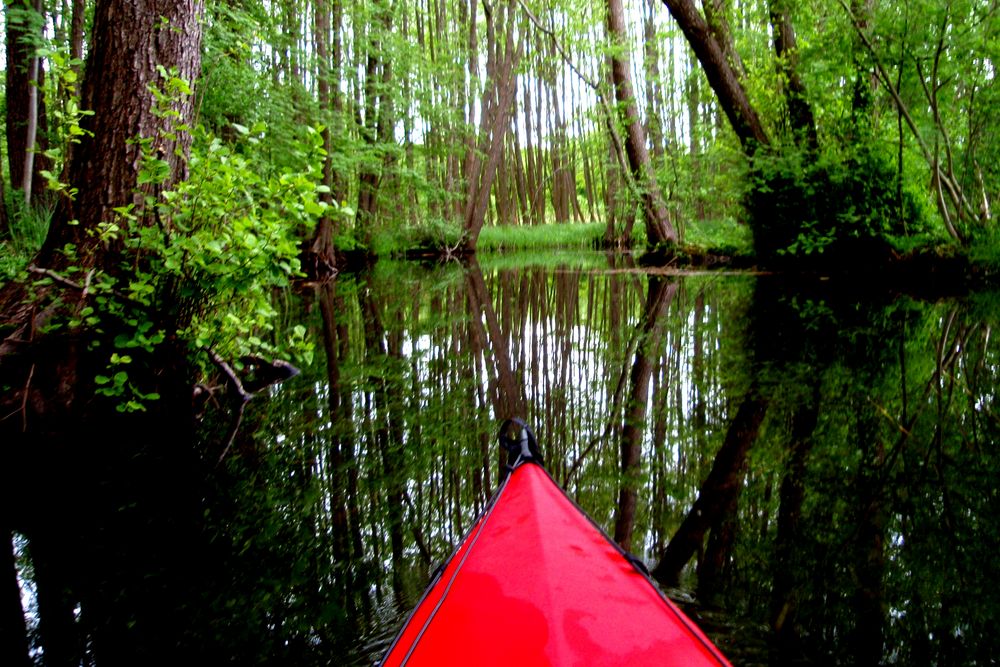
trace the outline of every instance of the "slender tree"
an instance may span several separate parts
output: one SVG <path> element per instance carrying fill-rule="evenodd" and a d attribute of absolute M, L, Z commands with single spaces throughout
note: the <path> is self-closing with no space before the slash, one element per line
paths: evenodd
<path fill-rule="evenodd" d="M 15 0 L 5 3 L 7 60 L 6 77 L 6 96 L 7 104 L 6 125 L 8 144 L 8 158 L 10 182 L 16 189 L 25 189 L 30 199 L 30 192 L 43 192 L 45 183 L 39 171 L 51 168 L 49 161 L 39 152 L 46 150 L 47 116 L 44 100 L 38 93 L 44 82 L 45 72 L 41 59 L 34 56 L 40 43 L 44 17 L 41 3 L 36 0 L 31 3 Z M 30 168 L 31 178 L 26 187 L 25 168 Z"/>
<path fill-rule="evenodd" d="M 806 89 L 798 71 L 799 59 L 796 36 L 787 5 L 787 0 L 770 0 L 768 5 L 773 34 L 773 41 L 779 72 L 784 83 L 786 104 L 789 114 L 791 129 L 797 142 L 812 151 L 818 150 L 819 145 L 817 128 L 812 108 L 806 97 Z"/>
<path fill-rule="evenodd" d="M 483 1 L 487 24 L 487 85 L 482 96 L 480 125 L 477 150 L 467 153 L 466 168 L 466 193 L 463 217 L 463 247 L 466 252 L 475 252 L 479 234 L 484 224 L 491 193 L 502 154 L 505 137 L 509 129 L 512 108 L 517 88 L 515 74 L 525 47 L 523 30 L 516 30 L 515 1 L 509 0 L 497 7 Z"/>
<path fill-rule="evenodd" d="M 635 180 L 640 186 L 649 242 L 655 245 L 674 244 L 678 241 L 677 232 L 670 220 L 669 213 L 657 182 L 648 151 L 646 134 L 640 119 L 631 81 L 631 67 L 628 59 L 620 54 L 619 50 L 626 41 L 626 33 L 624 9 L 621 0 L 607 0 L 606 24 L 609 38 L 615 50 L 610 59 L 612 81 L 617 101 L 623 108 L 626 131 L 625 142 L 629 166 Z"/>
<path fill-rule="evenodd" d="M 614 539 L 625 550 L 631 549 L 638 495 L 637 491 L 638 477 L 641 467 L 641 455 L 643 435 L 646 417 L 650 383 L 655 362 L 660 356 L 662 335 L 666 324 L 666 315 L 678 287 L 678 282 L 668 282 L 652 276 L 649 281 L 646 307 L 644 312 L 636 351 L 629 378 L 629 392 L 620 437 L 621 472 L 623 477 L 615 520 Z"/>

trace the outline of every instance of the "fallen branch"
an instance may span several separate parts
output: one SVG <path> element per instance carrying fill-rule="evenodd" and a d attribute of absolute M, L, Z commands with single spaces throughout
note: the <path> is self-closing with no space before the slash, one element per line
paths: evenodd
<path fill-rule="evenodd" d="M 230 364 L 226 361 L 212 349 L 207 347 L 203 348 L 213 362 L 227 378 L 239 397 L 240 401 L 228 433 L 223 449 L 216 462 L 216 466 L 220 465 L 231 448 L 242 421 L 246 405 L 254 396 L 246 391 L 241 380 Z"/>

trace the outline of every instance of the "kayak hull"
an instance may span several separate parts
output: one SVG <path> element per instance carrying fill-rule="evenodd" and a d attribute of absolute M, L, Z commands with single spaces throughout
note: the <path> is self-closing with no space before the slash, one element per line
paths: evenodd
<path fill-rule="evenodd" d="M 382 661 L 382 666 L 470 664 L 481 665 L 631 665 L 726 665 L 730 664 L 703 634 L 564 493 L 543 468 L 530 462 L 516 468 L 422 599 Z"/>

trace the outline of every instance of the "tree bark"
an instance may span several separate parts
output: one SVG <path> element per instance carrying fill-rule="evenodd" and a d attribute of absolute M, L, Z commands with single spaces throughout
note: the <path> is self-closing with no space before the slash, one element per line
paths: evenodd
<path fill-rule="evenodd" d="M 192 84 L 200 72 L 200 57 L 202 0 L 147 0 L 138 3 L 126 0 L 100 0 L 95 7 L 92 38 L 81 95 L 81 108 L 95 111 L 80 123 L 87 132 L 74 151 L 68 170 L 69 184 L 78 190 L 75 200 L 62 196 L 37 264 L 56 268 L 56 251 L 68 243 L 75 243 L 86 267 L 102 264 L 100 246 L 93 231 L 99 223 L 114 219 L 114 209 L 132 203 L 141 210 L 142 200 L 137 181 L 142 158 L 141 149 L 134 139 L 141 137 L 153 139 L 159 157 L 169 165 L 169 176 L 160 187 L 167 189 L 187 176 L 186 158 L 191 146 L 191 134 L 172 130 L 193 118 L 194 96 L 187 96 L 176 103 L 177 118 L 172 121 L 156 115 L 149 87 L 162 85 L 156 68 L 176 69 L 176 76 Z"/>
<path fill-rule="evenodd" d="M 820 394 L 818 380 L 813 380 L 812 396 L 798 407 L 793 417 L 788 462 L 780 487 L 774 562 L 774 581 L 772 586 L 771 617 L 770 621 L 773 630 L 782 640 L 783 645 L 796 645 L 798 637 L 795 619 L 796 615 L 796 589 L 800 582 L 799 577 L 803 564 L 796 560 L 796 547 L 801 534 L 800 522 L 805 496 L 805 477 L 808 455 L 812 445 L 812 434 L 816 427 L 818 419 Z"/>
<path fill-rule="evenodd" d="M 506 34 L 502 51 L 495 35 L 495 19 L 492 14 L 497 10 L 487 5 L 487 25 L 490 32 L 488 46 L 494 66 L 489 74 L 490 82 L 482 98 L 482 113 L 479 134 L 479 150 L 474 152 L 466 174 L 467 190 L 463 218 L 463 250 L 468 253 L 475 253 L 479 235 L 484 224 L 493 183 L 495 179 L 505 137 L 510 122 L 511 110 L 517 89 L 515 71 L 524 51 L 524 34 L 519 34 L 515 37 L 513 2 L 507 2 L 506 20 L 503 24 Z M 478 157 L 480 153 L 486 156 L 485 162 Z"/>
<path fill-rule="evenodd" d="M 25 207 L 30 206 L 32 197 L 34 168 L 38 132 L 39 108 L 40 104 L 39 93 L 41 85 L 41 60 L 38 56 L 33 54 L 29 61 L 28 114 L 26 132 L 25 163 L 22 179 L 22 188 Z M 42 0 L 35 0 L 34 10 L 39 16 L 43 15 Z"/>
<path fill-rule="evenodd" d="M 7 208 L 6 199 L 6 191 L 7 187 L 3 173 L 2 166 L 0 166 L 0 239 L 8 239 L 11 233 L 10 220 L 10 216 Z M 0 154 L 0 165 L 2 165 L 2 154 Z"/>
<path fill-rule="evenodd" d="M 514 373 L 506 338 L 501 330 L 497 315 L 483 279 L 482 272 L 475 258 L 470 257 L 465 272 L 467 297 L 472 319 L 471 325 L 478 336 L 478 340 L 483 341 L 484 355 L 488 349 L 494 359 L 491 365 L 487 359 L 487 366 L 490 372 L 491 389 L 490 393 L 494 410 L 494 417 L 498 420 L 514 417 L 526 418 L 525 406 L 522 389 Z"/>
<path fill-rule="evenodd" d="M 8 581 L 6 588 L 3 619 L 0 623 L 0 657 L 5 665 L 13 667 L 29 667 L 32 663 L 29 657 L 29 646 L 24 611 L 21 600 L 21 590 L 19 585 L 12 534 L 4 525 L 3 542 L 2 548 L 4 564 L 3 575 Z"/>
<path fill-rule="evenodd" d="M 369 39 L 364 86 L 364 100 L 365 110 L 363 136 L 369 148 L 386 144 L 392 139 L 393 125 L 393 112 L 392 95 L 389 89 L 392 78 L 392 62 L 385 57 L 380 37 Z M 378 210 L 378 195 L 384 170 L 389 157 L 372 158 L 361 168 L 359 176 L 359 195 L 357 211 L 358 220 L 366 246 L 370 244 L 373 223 Z M 382 3 L 376 10 L 376 20 L 381 34 L 389 35 L 392 24 L 393 13 L 387 3 Z"/>
<path fill-rule="evenodd" d="M 336 277 L 326 281 L 317 289 L 315 297 L 319 304 L 322 318 L 324 351 L 326 358 L 329 418 L 334 426 L 329 443 L 329 464 L 331 475 L 329 483 L 332 542 L 332 555 L 344 592 L 343 602 L 350 615 L 356 614 L 356 574 L 349 565 L 352 554 L 350 540 L 351 530 L 350 513 L 348 507 L 348 479 L 345 453 L 349 448 L 353 459 L 353 444 L 351 437 L 350 393 L 341 384 L 342 350 L 346 343 L 346 329 L 337 322 L 337 305 L 343 310 L 343 300 L 337 295 Z"/>
<path fill-rule="evenodd" d="M 395 382 L 390 379 L 392 373 L 373 373 L 369 378 L 374 388 L 374 410 L 372 415 L 375 443 L 381 460 L 386 492 L 385 497 L 387 525 L 389 531 L 392 566 L 392 586 L 397 604 L 401 604 L 406 598 L 404 570 L 405 564 L 403 529 L 404 509 L 404 458 L 402 429 L 400 425 L 399 416 L 401 395 Z M 399 361 L 401 356 L 400 350 L 386 344 L 387 338 L 381 315 L 368 285 L 359 293 L 360 305 L 364 323 L 365 357 L 370 367 L 379 368 Z"/>
<path fill-rule="evenodd" d="M 722 44 L 692 0 L 663 0 L 695 53 L 745 153 L 751 157 L 761 147 L 769 145 L 769 140 L 762 123 L 740 80 L 739 72 L 733 67 L 726 55 L 732 46 Z"/>
<path fill-rule="evenodd" d="M 628 58 L 615 54 L 611 59 L 611 73 L 616 99 L 623 109 L 626 128 L 626 152 L 633 177 L 642 190 L 641 194 L 649 242 L 655 246 L 677 243 L 678 237 L 659 187 L 648 152 L 646 135 L 641 122 L 633 91 Z M 618 47 L 626 43 L 626 28 L 622 0 L 607 0 L 607 27 L 609 39 Z"/>
<path fill-rule="evenodd" d="M 85 35 L 86 5 L 86 0 L 72 0 L 72 8 L 70 34 L 70 56 L 72 60 L 82 60 L 84 55 L 83 47 Z"/>
<path fill-rule="evenodd" d="M 316 76 L 318 101 L 321 115 L 324 119 L 322 133 L 323 147 L 326 154 L 323 165 L 323 184 L 331 190 L 320 195 L 321 200 L 332 206 L 335 201 L 334 187 L 333 152 L 331 124 L 331 71 L 329 51 L 330 15 L 329 0 L 315 0 L 314 31 L 317 68 Z M 336 262 L 334 242 L 335 222 L 332 211 L 329 211 L 320 217 L 310 245 L 304 257 L 304 267 L 314 276 L 328 274 L 336 270 Z"/>
<path fill-rule="evenodd" d="M 25 286 L 9 282 L 0 296 L 0 318 L 10 326 L 0 344 L 0 373 L 2 384 L 19 388 L 0 397 L 0 440 L 37 460 L 43 501 L 19 510 L 25 523 L 37 579 L 41 635 L 46 664 L 80 664 L 84 648 L 79 625 L 99 618 L 87 640 L 87 650 L 100 663 L 149 662 L 135 653 L 140 636 L 180 621 L 174 588 L 140 592 L 133 574 L 140 544 L 145 556 L 151 553 L 156 566 L 168 561 L 183 568 L 181 546 L 196 553 L 193 525 L 185 491 L 193 488 L 193 417 L 190 376 L 185 354 L 168 339 L 151 354 L 136 352 L 128 379 L 161 396 L 139 417 L 124 416 L 94 393 L 94 370 L 103 366 L 100 353 L 87 346 L 97 335 L 85 327 L 75 333 L 40 333 L 33 308 L 23 300 Z M 100 243 L 94 233 L 101 222 L 115 220 L 114 208 L 142 202 L 136 193 L 142 155 L 134 138 L 152 138 L 169 170 L 166 186 L 185 176 L 189 134 L 175 131 L 177 124 L 192 122 L 193 99 L 178 100 L 173 121 L 155 113 L 149 86 L 160 84 L 157 66 L 177 71 L 175 75 L 192 83 L 200 70 L 202 0 L 98 0 L 80 107 L 95 112 L 83 120 L 86 133 L 74 150 L 65 176 L 77 197 L 60 199 L 46 241 L 34 263 L 58 271 L 71 264 L 115 272 L 124 249 Z M 121 550 L 105 553 L 73 533 L 91 530 L 120 539 Z M 160 487 L 137 460 L 139 451 L 154 459 L 161 479 L 170 479 L 170 490 Z M 127 490 L 113 474 L 110 460 L 125 451 L 129 465 Z M 160 502 L 142 522 L 133 521 L 135 496 Z M 95 566 L 100 584 L 81 583 L 77 574 L 89 565 Z M 86 290 L 66 289 L 63 303 L 85 298 Z M 74 258 L 61 251 L 65 243 L 77 244 Z M 108 513 L 97 498 L 115 504 Z M 121 577 L 114 584 L 100 578 Z"/>

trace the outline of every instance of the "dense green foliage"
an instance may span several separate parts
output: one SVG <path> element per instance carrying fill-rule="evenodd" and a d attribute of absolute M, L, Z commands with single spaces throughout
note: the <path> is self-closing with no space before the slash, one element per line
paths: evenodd
<path fill-rule="evenodd" d="M 932 243 L 930 216 L 923 198 L 911 188 L 901 189 L 894 169 L 878 154 L 863 148 L 846 159 L 824 155 L 817 156 L 796 152 L 778 156 L 758 156 L 748 189 L 747 203 L 756 250 L 763 259 L 791 263 L 811 255 L 810 263 L 821 262 L 827 257 L 836 262 L 848 256 L 859 266 L 877 266 L 886 261 L 894 250 L 893 240 L 917 237 Z"/>
<path fill-rule="evenodd" d="M 523 49 L 514 101 L 496 163 L 486 222 L 499 226 L 578 223 L 607 225 L 604 241 L 621 237 L 641 211 L 620 150 L 624 127 L 608 116 L 609 89 L 602 63 L 612 51 L 602 30 L 604 7 L 572 0 L 543 5 L 512 3 L 494 17 L 479 2 L 404 3 L 389 13 L 381 2 L 347 3 L 300 0 L 275 4 L 246 0 L 208 3 L 201 79 L 195 83 L 201 150 L 217 141 L 252 160 L 255 173 L 313 172 L 319 199 L 340 204 L 332 237 L 343 252 L 381 255 L 457 247 L 463 237 L 463 209 L 476 190 L 470 157 L 486 158 L 484 103 L 496 78 L 505 39 Z M 996 118 L 999 107 L 992 82 L 998 28 L 996 9 L 969 2 L 866 6 L 802 1 L 719 6 L 735 68 L 774 145 L 749 165 L 723 121 L 723 107 L 666 8 L 650 1 L 627 6 L 628 54 L 639 73 L 634 85 L 646 126 L 652 162 L 683 242 L 723 253 L 743 251 L 745 234 L 728 232 L 738 223 L 751 226 L 761 260 L 791 262 L 823 255 L 832 264 L 859 253 L 875 261 L 893 250 L 948 243 L 976 247 L 976 257 L 991 257 L 995 241 L 990 206 L 998 188 Z M 80 108 L 75 94 L 81 65 L 70 52 L 72 33 L 68 8 L 45 7 L 52 24 L 46 35 L 32 37 L 47 73 L 43 86 L 50 183 L 58 187 L 61 164 L 79 128 Z M 7 277 L 31 257 L 22 216 L 12 207 L 9 226 L 2 232 Z M 304 127 L 322 128 L 325 166 L 303 163 L 297 149 Z M 783 15 L 797 34 L 797 48 L 776 57 L 769 35 L 775 15 Z M 801 147 L 805 131 L 793 111 L 795 100 L 809 108 L 820 149 Z M 40 21 L 15 3 L 7 20 L 33 29 Z M 313 228 L 292 222 L 286 234 L 306 245 Z M 243 136 L 261 122 L 268 128 L 250 145 Z M 545 243 L 562 244 L 565 234 L 551 232 Z M 483 247 L 522 245 L 513 237 Z"/>

